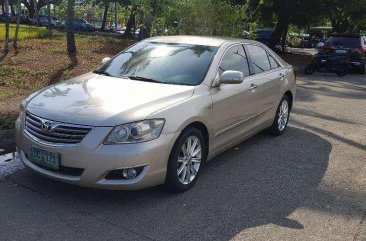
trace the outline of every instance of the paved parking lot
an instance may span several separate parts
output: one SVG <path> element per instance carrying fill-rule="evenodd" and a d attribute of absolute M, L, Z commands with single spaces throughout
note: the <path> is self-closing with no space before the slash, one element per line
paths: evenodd
<path fill-rule="evenodd" d="M 20 170 L 0 182 L 0 240 L 333 240 L 366 240 L 366 76 L 352 75 L 340 78 L 332 74 L 318 75 L 308 77 L 298 77 L 298 95 L 288 132 L 283 137 L 273 138 L 262 132 L 219 156 L 207 165 L 204 173 L 195 187 L 184 194 L 168 194 L 160 187 L 139 191 L 130 192 L 91 190 L 56 182 L 36 175 L 25 169 Z"/>

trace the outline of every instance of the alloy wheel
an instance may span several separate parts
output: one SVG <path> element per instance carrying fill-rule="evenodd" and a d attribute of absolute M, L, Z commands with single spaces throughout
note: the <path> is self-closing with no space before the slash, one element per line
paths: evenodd
<path fill-rule="evenodd" d="M 202 155 L 202 148 L 201 143 L 198 137 L 194 136 L 189 136 L 183 145 L 182 145 L 178 159 L 178 164 L 177 173 L 179 180 L 182 184 L 186 185 L 192 182 L 195 178 L 198 172 L 201 165 Z"/>
<path fill-rule="evenodd" d="M 288 102 L 287 100 L 283 100 L 283 101 L 280 108 L 278 119 L 278 127 L 280 131 L 283 131 L 286 127 L 288 121 L 289 113 L 289 107 Z"/>

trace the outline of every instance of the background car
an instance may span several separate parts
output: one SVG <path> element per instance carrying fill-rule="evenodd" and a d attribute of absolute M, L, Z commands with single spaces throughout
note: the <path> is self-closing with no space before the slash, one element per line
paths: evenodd
<path fill-rule="evenodd" d="M 274 32 L 274 29 L 270 29 L 268 28 L 266 29 L 258 29 L 255 33 L 255 40 L 260 42 L 266 45 L 268 45 L 271 38 Z"/>
<path fill-rule="evenodd" d="M 365 74 L 366 63 L 365 59 L 366 55 L 366 40 L 365 36 L 363 36 L 356 34 L 333 34 L 327 41 L 324 47 L 324 51 L 335 49 L 345 49 L 353 51 L 351 59 L 352 66 L 352 70 L 356 71 L 361 74 Z"/>
<path fill-rule="evenodd" d="M 75 19 L 74 23 L 74 27 L 75 31 L 82 31 L 87 32 L 94 31 L 95 29 L 94 25 L 90 24 L 87 20 L 83 19 Z"/>
<path fill-rule="evenodd" d="M 270 39 L 271 39 L 274 32 L 274 29 L 267 28 L 265 29 L 259 29 L 256 31 L 254 40 L 255 40 L 264 44 L 268 46 L 269 44 Z M 277 43 L 273 49 L 276 53 L 281 54 L 282 54 L 284 50 L 281 45 L 280 43 Z"/>
<path fill-rule="evenodd" d="M 74 22 L 73 26 L 75 31 L 90 32 L 95 30 L 95 29 L 94 25 L 90 24 L 87 20 L 83 19 L 75 19 Z M 66 20 L 65 20 L 63 21 L 66 28 L 67 22 Z"/>
<path fill-rule="evenodd" d="M 6 21 L 6 17 L 5 14 L 0 14 L 0 22 L 5 22 Z"/>

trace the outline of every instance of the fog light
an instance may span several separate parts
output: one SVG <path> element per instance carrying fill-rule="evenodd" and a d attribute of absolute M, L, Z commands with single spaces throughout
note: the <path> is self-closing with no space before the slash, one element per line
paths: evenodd
<path fill-rule="evenodd" d="M 136 168 L 127 168 L 129 169 L 124 169 L 122 173 L 124 178 L 128 179 L 132 179 L 136 177 L 137 173 L 138 172 L 134 169 Z"/>

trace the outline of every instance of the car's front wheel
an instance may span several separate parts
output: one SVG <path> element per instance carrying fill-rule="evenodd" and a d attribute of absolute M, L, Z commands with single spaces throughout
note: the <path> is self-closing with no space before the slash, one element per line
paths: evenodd
<path fill-rule="evenodd" d="M 289 97 L 286 95 L 284 95 L 278 107 L 274 121 L 272 125 L 269 129 L 270 133 L 275 136 L 279 136 L 283 134 L 285 131 L 287 127 L 289 119 L 291 107 L 290 106 L 291 103 Z"/>
<path fill-rule="evenodd" d="M 205 142 L 202 133 L 197 129 L 193 127 L 189 127 L 183 131 L 176 142 L 171 152 L 167 167 L 167 174 L 165 184 L 168 190 L 175 192 L 183 192 L 187 190 L 193 186 L 198 179 L 206 159 L 206 153 Z"/>

